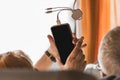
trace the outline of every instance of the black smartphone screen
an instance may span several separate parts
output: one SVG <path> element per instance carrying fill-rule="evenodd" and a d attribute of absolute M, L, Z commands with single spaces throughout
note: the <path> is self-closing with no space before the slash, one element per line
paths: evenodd
<path fill-rule="evenodd" d="M 51 27 L 51 29 L 56 45 L 56 46 L 58 50 L 62 63 L 65 64 L 67 58 L 73 49 L 74 48 L 74 44 L 72 42 L 72 38 L 73 40 L 72 36 L 72 32 L 70 27 L 68 23 L 64 23 L 66 24 L 56 25 Z"/>

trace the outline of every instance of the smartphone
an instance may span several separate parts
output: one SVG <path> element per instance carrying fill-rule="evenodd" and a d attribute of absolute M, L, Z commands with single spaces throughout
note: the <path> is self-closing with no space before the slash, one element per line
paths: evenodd
<path fill-rule="evenodd" d="M 74 44 L 72 42 L 72 38 L 73 40 L 72 36 L 72 32 L 69 24 L 67 23 L 63 23 L 65 24 L 55 25 L 51 27 L 51 31 L 55 41 L 56 46 L 58 50 L 62 63 L 65 64 L 67 58 L 73 49 L 74 48 Z"/>

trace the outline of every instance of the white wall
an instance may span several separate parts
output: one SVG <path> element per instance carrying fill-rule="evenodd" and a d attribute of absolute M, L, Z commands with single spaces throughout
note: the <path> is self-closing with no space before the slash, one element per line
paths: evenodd
<path fill-rule="evenodd" d="M 45 14 L 45 9 L 49 7 L 56 7 L 63 6 L 72 7 L 74 0 L 0 0 L 0 53 L 1 53 L 13 50 L 18 50 L 18 49 L 22 50 L 29 55 L 33 62 L 34 63 L 43 55 L 44 51 L 48 48 L 49 44 L 47 37 L 47 34 L 51 34 L 50 31 L 50 27 L 55 24 L 56 24 L 56 13 L 49 14 Z M 63 11 L 60 16 L 61 22 L 69 22 L 72 27 L 74 24 L 72 19 L 70 16 L 69 11 Z"/>

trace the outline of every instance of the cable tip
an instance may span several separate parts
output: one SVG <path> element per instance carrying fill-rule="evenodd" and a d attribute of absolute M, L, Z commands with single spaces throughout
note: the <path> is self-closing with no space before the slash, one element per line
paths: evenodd
<path fill-rule="evenodd" d="M 52 11 L 46 11 L 48 12 L 44 12 L 47 13 L 52 13 Z"/>
<path fill-rule="evenodd" d="M 51 10 L 53 8 L 46 8 L 46 10 Z"/>

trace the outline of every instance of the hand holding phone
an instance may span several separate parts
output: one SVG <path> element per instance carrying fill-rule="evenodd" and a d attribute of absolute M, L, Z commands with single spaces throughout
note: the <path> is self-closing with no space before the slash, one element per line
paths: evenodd
<path fill-rule="evenodd" d="M 56 25 L 52 26 L 51 29 L 55 42 L 57 48 L 61 59 L 62 63 L 65 64 L 67 58 L 73 49 L 74 48 L 74 44 L 72 42 L 72 38 L 73 40 L 72 36 L 72 32 L 70 27 L 68 23 L 63 23 L 65 24 Z"/>

